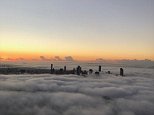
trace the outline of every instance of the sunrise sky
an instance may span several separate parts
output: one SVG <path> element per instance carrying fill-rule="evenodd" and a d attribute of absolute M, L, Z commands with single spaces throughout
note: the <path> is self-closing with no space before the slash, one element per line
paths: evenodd
<path fill-rule="evenodd" d="M 108 59 L 149 59 L 154 60 L 154 0 L 0 0 L 0 58 L 4 60 L 9 58 L 13 58 L 36 59 L 42 56 L 49 58 L 56 56 L 64 57 L 67 56 L 71 56 L 78 60 L 91 60 L 99 58 Z"/>

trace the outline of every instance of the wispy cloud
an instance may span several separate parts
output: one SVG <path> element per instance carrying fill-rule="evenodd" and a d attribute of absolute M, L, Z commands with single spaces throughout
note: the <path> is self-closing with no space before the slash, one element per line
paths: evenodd
<path fill-rule="evenodd" d="M 22 61 L 26 59 L 19 57 L 21 58 L 16 58 L 17 61 Z"/>
<path fill-rule="evenodd" d="M 0 56 L 0 60 L 3 60 L 5 58 L 1 58 Z"/>
<path fill-rule="evenodd" d="M 67 61 L 74 61 L 74 60 L 72 56 L 66 56 L 65 59 Z"/>
<path fill-rule="evenodd" d="M 62 61 L 62 60 L 59 56 L 55 56 L 54 59 L 56 61 Z"/>
<path fill-rule="evenodd" d="M 53 59 L 49 59 L 44 56 L 40 56 L 40 59 L 44 61 L 51 61 Z"/>

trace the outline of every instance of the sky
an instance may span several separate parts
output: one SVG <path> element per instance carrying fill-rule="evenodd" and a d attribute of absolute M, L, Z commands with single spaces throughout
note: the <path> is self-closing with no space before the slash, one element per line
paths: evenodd
<path fill-rule="evenodd" d="M 49 58 L 56 56 L 63 57 L 70 56 L 78 60 L 92 60 L 97 58 L 110 59 L 149 59 L 154 60 L 154 0 L 0 0 L 0 59 L 16 58 L 33 59 L 39 58 L 42 56 Z"/>

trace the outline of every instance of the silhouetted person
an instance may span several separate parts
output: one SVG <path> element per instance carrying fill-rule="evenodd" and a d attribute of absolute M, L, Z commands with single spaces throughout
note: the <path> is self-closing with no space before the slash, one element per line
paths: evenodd
<path fill-rule="evenodd" d="M 81 71 L 81 67 L 79 65 L 77 68 L 77 75 L 80 75 Z"/>
<path fill-rule="evenodd" d="M 24 74 L 26 71 L 27 70 L 21 69 L 20 72 L 22 74 Z"/>
<path fill-rule="evenodd" d="M 109 71 L 106 73 L 111 74 L 111 72 Z"/>
<path fill-rule="evenodd" d="M 83 72 L 82 70 L 82 75 L 87 75 L 88 74 L 86 70 L 84 70 Z"/>
<path fill-rule="evenodd" d="M 123 68 L 120 68 L 120 75 L 123 76 L 124 76 L 124 72 Z"/>
<path fill-rule="evenodd" d="M 76 70 L 77 69 L 73 68 L 72 73 L 73 74 L 75 74 Z"/>
<path fill-rule="evenodd" d="M 63 74 L 63 70 L 64 72 L 63 68 L 60 68 L 59 73 L 59 74 Z"/>
<path fill-rule="evenodd" d="M 95 75 L 99 75 L 99 72 L 95 72 Z"/>
<path fill-rule="evenodd" d="M 66 72 L 66 66 L 64 66 L 64 72 Z"/>
<path fill-rule="evenodd" d="M 51 75 L 53 72 L 53 64 L 51 64 Z"/>
<path fill-rule="evenodd" d="M 99 66 L 99 72 L 101 72 L 101 66 Z"/>
<path fill-rule="evenodd" d="M 92 74 L 93 72 L 93 70 L 91 69 L 89 69 L 89 73 Z"/>
<path fill-rule="evenodd" d="M 62 69 L 61 67 L 59 71 L 63 72 L 63 68 Z"/>
<path fill-rule="evenodd" d="M 52 70 L 52 73 L 56 72 L 55 71 L 54 67 Z"/>

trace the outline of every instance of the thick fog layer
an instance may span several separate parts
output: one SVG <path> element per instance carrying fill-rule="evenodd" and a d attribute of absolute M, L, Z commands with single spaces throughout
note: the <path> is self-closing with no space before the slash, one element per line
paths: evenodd
<path fill-rule="evenodd" d="M 90 75 L 87 77 L 72 75 L 51 75 L 47 74 L 43 75 L 0 75 L 0 114 L 3 115 L 154 115 L 154 73 L 152 69 L 146 69 L 148 70 L 140 69 L 136 70 L 132 69 L 128 69 L 125 73 L 127 73 L 125 77 L 118 76 L 115 74 L 108 74 L 102 73 L 100 76 Z"/>

